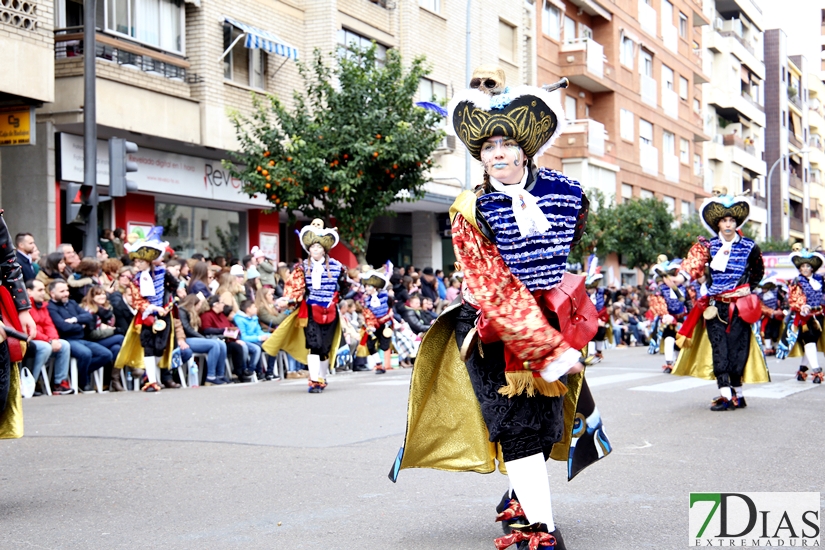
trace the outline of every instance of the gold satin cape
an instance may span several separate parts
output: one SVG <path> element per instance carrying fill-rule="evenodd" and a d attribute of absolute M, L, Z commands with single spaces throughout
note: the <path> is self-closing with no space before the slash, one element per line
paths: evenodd
<path fill-rule="evenodd" d="M 429 468 L 448 471 L 471 471 L 481 473 L 492 473 L 496 468 L 496 460 L 500 472 L 506 474 L 500 444 L 489 441 L 489 433 L 482 417 L 480 405 L 474 393 L 466 366 L 460 357 L 455 337 L 455 318 L 461 303 L 457 303 L 443 311 L 435 323 L 426 333 L 421 343 L 411 379 L 407 419 L 407 428 L 399 470 L 411 468 Z M 554 445 L 551 456 L 554 460 L 567 461 L 572 437 L 572 429 L 584 373 L 569 375 L 563 404 L 564 418 L 563 439 Z M 458 212 L 478 229 L 475 217 L 475 194 L 470 191 L 463 191 L 450 209 L 451 218 Z"/>
<path fill-rule="evenodd" d="M 277 328 L 262 345 L 264 352 L 273 357 L 282 349 L 300 363 L 306 365 L 309 352 L 306 343 L 304 329 L 298 324 L 298 309 L 295 310 Z M 337 320 L 336 326 L 330 350 L 330 359 L 334 360 L 340 347 L 342 333 L 340 320 Z"/>
<path fill-rule="evenodd" d="M 683 343 L 673 370 L 671 374 L 679 376 L 689 376 L 712 381 L 716 380 L 713 370 L 712 348 L 706 332 L 704 320 L 700 319 L 695 326 L 692 338 Z M 742 382 L 749 384 L 771 382 L 764 356 L 752 331 L 749 330 L 750 344 L 747 362 L 742 377 Z"/>
<path fill-rule="evenodd" d="M 804 356 L 804 345 L 801 339 L 797 339 L 797 341 L 793 348 L 790 351 L 788 357 L 791 358 L 801 357 Z M 825 353 L 825 330 L 823 330 L 821 335 L 818 341 L 816 342 L 817 346 L 817 351 Z M 780 331 L 780 335 L 784 335 L 786 328 L 783 323 L 782 331 Z"/>
<path fill-rule="evenodd" d="M 125 367 L 131 367 L 145 370 L 144 357 L 144 350 L 140 340 L 140 333 L 145 327 L 137 322 L 134 318 L 124 338 L 121 349 L 115 361 L 115 368 L 121 369 Z M 158 367 L 164 369 L 169 369 L 172 363 L 171 359 L 175 344 L 174 325 L 172 325 L 169 332 L 170 336 L 163 355 L 158 363 Z M 174 323 L 174 319 L 170 317 L 169 322 Z"/>
<path fill-rule="evenodd" d="M 24 427 L 22 401 L 20 386 L 19 366 L 18 363 L 11 363 L 10 370 L 10 383 L 8 396 L 5 410 L 0 412 L 0 439 L 8 439 L 21 438 L 24 434 Z"/>

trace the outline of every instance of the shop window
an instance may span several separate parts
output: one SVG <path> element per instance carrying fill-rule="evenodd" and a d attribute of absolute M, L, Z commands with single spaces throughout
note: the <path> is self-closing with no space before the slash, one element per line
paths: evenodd
<path fill-rule="evenodd" d="M 223 256 L 230 257 L 240 257 L 240 240 L 241 221 L 239 212 L 179 205 L 171 203 L 155 202 L 155 224 L 164 227 L 164 238 L 180 256 L 189 257 L 193 254 L 200 253 L 207 257 Z M 195 228 L 200 228 L 199 234 Z"/>
<path fill-rule="evenodd" d="M 338 56 L 353 59 L 358 55 L 357 50 L 364 50 L 371 47 L 373 40 L 347 29 L 340 29 L 337 33 Z M 377 67 L 384 67 L 386 60 L 386 53 L 388 48 L 382 44 L 376 43 L 376 49 L 375 54 Z"/>
<path fill-rule="evenodd" d="M 107 31 L 123 35 L 141 42 L 164 50 L 182 53 L 184 50 L 183 45 L 183 25 L 184 13 L 183 2 L 179 0 L 105 0 L 104 7 L 104 15 Z"/>

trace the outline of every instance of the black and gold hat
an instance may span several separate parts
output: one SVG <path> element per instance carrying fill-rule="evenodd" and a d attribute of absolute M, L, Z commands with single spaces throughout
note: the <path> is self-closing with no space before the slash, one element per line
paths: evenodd
<path fill-rule="evenodd" d="M 815 274 L 820 269 L 825 261 L 825 257 L 821 254 L 817 252 L 811 252 L 806 249 L 797 252 L 793 252 L 789 257 L 793 264 L 798 269 L 804 264 L 808 264 L 812 266 L 812 270 Z"/>
<path fill-rule="evenodd" d="M 314 244 L 321 244 L 327 254 L 339 243 L 339 236 L 336 228 L 324 228 L 323 220 L 318 219 L 314 219 L 311 224 L 306 226 L 300 231 L 299 236 L 301 244 L 305 251 L 309 252 L 309 248 Z"/>
<path fill-rule="evenodd" d="M 477 89 L 469 89 L 455 95 L 449 105 L 448 110 L 454 132 L 465 145 L 473 157 L 479 161 L 482 144 L 491 137 L 498 136 L 510 137 L 516 140 L 528 158 L 538 157 L 548 149 L 556 137 L 563 132 L 566 123 L 558 92 L 548 92 L 540 88 L 531 86 L 512 87 L 497 95 L 489 95 Z"/>
<path fill-rule="evenodd" d="M 735 218 L 738 230 L 748 219 L 750 212 L 750 202 L 745 196 L 720 195 L 706 198 L 701 205 L 700 213 L 703 223 L 713 235 L 719 234 L 719 222 L 724 218 L 729 216 Z"/>

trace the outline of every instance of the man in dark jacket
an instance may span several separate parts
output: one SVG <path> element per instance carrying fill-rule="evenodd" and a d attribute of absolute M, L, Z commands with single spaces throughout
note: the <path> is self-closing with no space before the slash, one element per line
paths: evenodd
<path fill-rule="evenodd" d="M 85 326 L 91 325 L 94 321 L 92 314 L 84 310 L 74 301 L 69 299 L 69 289 L 65 281 L 57 280 L 48 285 L 51 299 L 48 305 L 49 312 L 60 337 L 70 343 L 71 351 L 71 356 L 77 360 L 78 372 L 78 388 L 82 391 L 91 391 L 88 374 L 113 362 L 113 353 L 101 345 L 83 339 L 85 334 Z"/>
<path fill-rule="evenodd" d="M 417 295 L 413 295 L 408 300 L 403 315 L 403 320 L 407 322 L 411 329 L 416 335 L 420 335 L 424 333 L 430 328 L 431 324 L 429 319 L 425 320 L 422 316 L 421 305 L 421 298 Z"/>
<path fill-rule="evenodd" d="M 35 278 L 35 274 L 33 266 L 32 254 L 36 247 L 33 237 L 30 233 L 18 233 L 15 237 L 16 259 L 22 270 L 24 282 L 27 282 Z"/>
<path fill-rule="evenodd" d="M 115 327 L 118 334 L 126 335 L 130 327 L 136 311 L 132 305 L 131 286 L 127 286 L 123 292 L 114 292 L 110 294 L 109 298 L 115 318 Z"/>
<path fill-rule="evenodd" d="M 430 298 L 435 304 L 438 300 L 437 282 L 435 277 L 433 267 L 425 267 L 422 272 L 421 281 L 421 291 L 422 297 Z"/>

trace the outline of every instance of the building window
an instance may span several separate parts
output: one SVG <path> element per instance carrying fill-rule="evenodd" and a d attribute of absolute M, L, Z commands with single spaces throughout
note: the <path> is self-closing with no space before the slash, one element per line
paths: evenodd
<path fill-rule="evenodd" d="M 620 130 L 621 138 L 632 142 L 634 139 L 634 115 L 632 111 L 621 109 L 620 112 Z"/>
<path fill-rule="evenodd" d="M 542 29 L 543 33 L 556 40 L 560 40 L 560 34 L 561 12 L 557 7 L 545 1 L 542 12 Z"/>
<path fill-rule="evenodd" d="M 440 13 L 440 0 L 419 0 L 419 5 L 424 8 L 435 13 Z"/>
<path fill-rule="evenodd" d="M 224 78 L 233 82 L 259 89 L 265 89 L 266 53 L 260 49 L 247 49 L 241 40 L 236 41 L 241 34 L 239 30 L 229 25 L 224 25 L 224 50 L 226 50 L 234 43 L 233 48 L 223 57 L 224 67 Z"/>
<path fill-rule="evenodd" d="M 447 95 L 447 86 L 443 84 L 434 81 L 427 78 L 421 78 L 419 85 L 419 97 L 420 101 L 434 102 L 442 105 L 446 103 Z"/>
<path fill-rule="evenodd" d="M 565 101 L 564 108 L 566 120 L 571 121 L 577 119 L 577 101 L 576 97 L 571 94 L 565 95 Z"/>
<path fill-rule="evenodd" d="M 684 13 L 680 12 L 679 15 L 679 33 L 680 37 L 687 39 L 688 19 Z"/>
<path fill-rule="evenodd" d="M 691 202 L 682 200 L 681 203 L 681 209 L 680 213 L 683 220 L 688 218 L 692 214 L 691 209 Z"/>
<path fill-rule="evenodd" d="M 626 184 L 623 183 L 621 189 L 621 195 L 623 199 L 632 199 L 633 195 L 633 190 L 632 185 Z"/>
<path fill-rule="evenodd" d="M 371 39 L 346 29 L 340 29 L 337 33 L 338 56 L 345 57 L 352 59 L 358 55 L 356 50 L 364 50 L 371 47 L 373 40 Z M 387 47 L 381 44 L 376 44 L 376 50 L 375 54 L 377 66 L 383 67 L 386 60 Z"/>
<path fill-rule="evenodd" d="M 682 164 L 689 165 L 689 140 L 682 138 L 680 138 L 680 161 Z"/>
<path fill-rule="evenodd" d="M 249 85 L 254 88 L 263 89 L 265 88 L 265 70 L 266 58 L 263 51 L 259 48 L 249 49 L 249 61 L 250 65 L 249 70 Z"/>
<path fill-rule="evenodd" d="M 633 40 L 625 36 L 622 39 L 621 49 L 620 53 L 621 59 L 621 63 L 628 68 L 633 69 L 634 65 L 634 44 Z"/>
<path fill-rule="evenodd" d="M 499 23 L 499 35 L 500 41 L 499 58 L 506 61 L 513 63 L 516 61 L 515 51 L 516 51 L 515 45 L 516 33 L 516 28 L 504 21 L 500 20 Z"/>
<path fill-rule="evenodd" d="M 640 74 L 653 78 L 653 57 L 651 53 L 641 48 L 639 70 Z"/>
<path fill-rule="evenodd" d="M 698 98 L 694 98 L 693 103 L 693 111 L 696 113 L 701 113 L 701 104 Z"/>
<path fill-rule="evenodd" d="M 668 131 L 663 131 L 663 151 L 671 156 L 673 154 L 675 146 L 675 135 Z"/>
<path fill-rule="evenodd" d="M 653 199 L 655 196 L 653 192 L 648 190 L 642 189 L 640 191 L 640 198 L 643 199 Z"/>
<path fill-rule="evenodd" d="M 687 101 L 688 97 L 689 82 L 687 78 L 680 76 L 679 79 L 679 94 L 681 99 Z"/>
<path fill-rule="evenodd" d="M 571 42 L 575 41 L 576 37 L 576 22 L 571 18 L 565 15 L 564 19 L 563 30 L 563 34 L 562 38 L 564 42 Z"/>
<path fill-rule="evenodd" d="M 665 196 L 663 198 L 663 202 L 665 205 L 667 210 L 671 215 L 675 215 L 675 200 L 673 197 Z"/>
<path fill-rule="evenodd" d="M 702 159 L 701 155 L 697 154 L 694 154 L 694 175 L 697 176 L 701 176 L 702 172 Z"/>
<path fill-rule="evenodd" d="M 105 26 L 107 31 L 127 36 L 141 42 L 167 51 L 178 52 L 184 52 L 183 35 L 183 24 L 184 12 L 183 3 L 175 0 L 105 0 L 104 8 Z"/>
<path fill-rule="evenodd" d="M 661 74 L 662 81 L 664 88 L 662 89 L 674 90 L 674 71 L 666 65 L 662 64 L 662 69 Z M 652 76 L 651 74 L 647 76 Z"/>
<path fill-rule="evenodd" d="M 647 145 L 652 145 L 653 137 L 653 127 L 652 123 L 640 118 L 639 131 L 640 144 Z"/>

